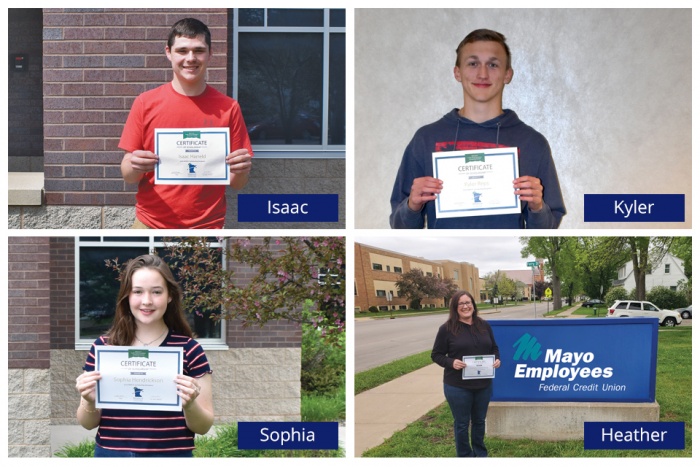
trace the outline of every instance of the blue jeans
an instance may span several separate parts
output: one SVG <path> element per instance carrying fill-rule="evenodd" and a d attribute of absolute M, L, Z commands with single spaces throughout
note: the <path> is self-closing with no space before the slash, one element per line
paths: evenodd
<path fill-rule="evenodd" d="M 444 393 L 454 418 L 454 432 L 457 455 L 459 457 L 487 457 L 487 451 L 484 441 L 486 416 L 492 392 L 492 384 L 483 389 L 472 390 L 444 384 Z M 470 422 L 471 424 L 471 444 L 469 434 Z"/>
<path fill-rule="evenodd" d="M 181 451 L 151 452 L 147 453 L 143 452 L 126 451 L 122 450 L 107 449 L 95 444 L 94 457 L 193 457 L 193 451 L 189 450 Z"/>

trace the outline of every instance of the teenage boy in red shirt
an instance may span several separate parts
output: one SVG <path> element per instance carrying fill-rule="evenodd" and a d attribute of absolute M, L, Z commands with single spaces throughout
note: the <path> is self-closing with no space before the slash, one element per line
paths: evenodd
<path fill-rule="evenodd" d="M 225 158 L 231 173 L 230 186 L 239 190 L 246 185 L 251 168 L 252 148 L 238 102 L 207 85 L 205 80 L 207 68 L 212 55 L 210 30 L 203 22 L 192 18 L 185 18 L 173 24 L 164 53 L 172 64 L 173 76 L 172 81 L 137 97 L 133 104 L 118 146 L 126 151 L 120 167 L 126 183 L 138 183 L 136 210 L 136 220 L 132 228 L 195 228 L 200 229 L 223 228 L 226 211 L 225 185 L 156 185 L 154 170 L 159 158 L 154 152 L 154 129 L 159 128 L 199 128 L 226 127 L 230 128 L 231 153 Z"/>

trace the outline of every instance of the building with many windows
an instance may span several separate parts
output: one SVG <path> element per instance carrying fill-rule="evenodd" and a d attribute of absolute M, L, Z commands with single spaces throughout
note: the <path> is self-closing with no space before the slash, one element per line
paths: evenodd
<path fill-rule="evenodd" d="M 430 260 L 366 245 L 359 243 L 355 243 L 355 283 L 354 287 L 355 307 L 355 312 L 363 312 L 374 306 L 381 310 L 395 310 L 408 309 L 409 303 L 408 299 L 398 297 L 395 283 L 399 278 L 401 274 L 412 269 L 419 269 L 426 275 L 452 279 L 460 289 L 467 290 L 478 300 L 480 286 L 478 268 L 470 263 L 447 260 Z M 433 308 L 446 306 L 444 298 L 427 298 L 422 300 L 421 305 L 425 308 Z"/>

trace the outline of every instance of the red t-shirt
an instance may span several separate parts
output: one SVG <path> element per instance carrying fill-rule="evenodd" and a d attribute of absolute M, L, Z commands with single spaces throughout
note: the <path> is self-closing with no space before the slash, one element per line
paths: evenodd
<path fill-rule="evenodd" d="M 170 82 L 140 95 L 134 101 L 118 146 L 127 152 L 139 150 L 154 151 L 154 129 L 159 128 L 202 128 L 225 127 L 230 128 L 231 152 L 245 147 L 253 155 L 251 144 L 238 102 L 209 86 L 198 96 L 185 96 L 176 92 Z M 226 214 L 225 185 L 155 185 L 155 172 L 148 172 L 140 180 L 136 197 L 136 217 L 149 227 L 162 229 L 191 228 L 203 229 L 223 228 Z"/>

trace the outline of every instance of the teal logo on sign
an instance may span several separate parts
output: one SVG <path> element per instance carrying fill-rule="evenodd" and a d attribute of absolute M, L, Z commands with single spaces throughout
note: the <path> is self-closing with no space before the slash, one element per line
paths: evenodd
<path fill-rule="evenodd" d="M 533 361 L 537 360 L 542 355 L 541 346 L 535 337 L 525 332 L 513 345 L 516 350 L 514 356 L 514 360 L 527 360 L 528 358 Z"/>

